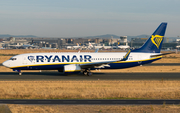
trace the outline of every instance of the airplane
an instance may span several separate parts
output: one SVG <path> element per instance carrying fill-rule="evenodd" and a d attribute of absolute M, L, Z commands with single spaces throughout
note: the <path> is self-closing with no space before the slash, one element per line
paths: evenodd
<path fill-rule="evenodd" d="M 102 46 L 94 46 L 94 49 L 102 49 L 104 47 Z"/>
<path fill-rule="evenodd" d="M 112 49 L 114 47 L 112 46 L 92 46 L 92 45 L 90 46 L 95 48 L 93 49 Z"/>
<path fill-rule="evenodd" d="M 93 46 L 89 41 L 88 49 L 89 47 L 90 49 L 94 47 Z"/>
<path fill-rule="evenodd" d="M 116 45 L 116 49 L 121 49 L 125 50 L 130 48 L 130 47 L 126 41 L 126 45 L 119 45 L 119 43 L 117 47 Z"/>
<path fill-rule="evenodd" d="M 72 46 L 72 48 L 76 49 L 80 49 L 82 46 L 79 45 L 79 43 L 77 43 L 77 46 Z"/>
<path fill-rule="evenodd" d="M 111 46 L 94 46 L 94 49 L 111 49 L 113 47 Z"/>
<path fill-rule="evenodd" d="M 114 47 L 112 46 L 103 46 L 104 49 L 112 49 Z"/>
<path fill-rule="evenodd" d="M 133 67 L 138 66 L 149 63 L 161 59 L 163 54 L 161 53 L 160 52 L 162 45 L 166 29 L 167 23 L 162 22 L 159 26 L 144 44 L 140 48 L 132 50 L 130 49 L 127 53 L 125 52 L 106 52 L 102 53 L 97 52 L 93 53 L 80 52 L 76 53 L 36 53 L 22 54 L 11 57 L 10 59 L 4 62 L 3 63 L 4 66 L 14 70 L 15 71 L 19 72 L 19 75 L 22 75 L 21 70 L 58 70 L 59 72 L 68 73 L 82 73 L 85 75 L 92 76 L 92 74 L 91 70 L 100 69 L 119 69 Z"/>
<path fill-rule="evenodd" d="M 40 46 L 35 46 L 32 44 L 33 45 L 28 44 L 26 45 L 13 45 L 7 46 L 14 49 L 25 49 L 34 48 L 32 49 L 37 48 Z"/>
<path fill-rule="evenodd" d="M 6 49 L 4 47 L 0 47 L 0 49 Z"/>
<path fill-rule="evenodd" d="M 67 46 L 66 49 L 72 49 L 72 46 Z"/>
<path fill-rule="evenodd" d="M 28 44 L 29 45 L 24 45 L 17 47 L 23 49 L 34 48 L 32 49 L 37 48 L 40 46 L 36 46 Z"/>

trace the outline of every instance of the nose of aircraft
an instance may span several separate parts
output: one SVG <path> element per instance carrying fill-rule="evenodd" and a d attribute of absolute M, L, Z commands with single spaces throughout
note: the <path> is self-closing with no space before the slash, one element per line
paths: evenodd
<path fill-rule="evenodd" d="M 3 66 L 8 67 L 9 67 L 8 64 L 8 62 L 6 61 L 2 63 Z"/>

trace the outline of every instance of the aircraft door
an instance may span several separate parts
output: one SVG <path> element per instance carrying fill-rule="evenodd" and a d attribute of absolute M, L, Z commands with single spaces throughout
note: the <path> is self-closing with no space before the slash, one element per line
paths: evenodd
<path fill-rule="evenodd" d="M 138 60 L 141 60 L 142 58 L 142 56 L 140 55 L 138 55 Z"/>
<path fill-rule="evenodd" d="M 138 55 L 138 64 L 141 64 L 142 63 L 141 59 L 142 61 L 142 55 Z"/>
<path fill-rule="evenodd" d="M 23 59 L 23 64 L 26 65 L 27 63 L 27 56 L 23 56 L 22 61 Z"/>

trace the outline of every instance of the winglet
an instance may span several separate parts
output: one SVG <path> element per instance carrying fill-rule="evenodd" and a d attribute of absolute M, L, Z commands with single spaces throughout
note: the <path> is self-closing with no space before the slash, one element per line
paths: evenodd
<path fill-rule="evenodd" d="M 126 61 L 128 58 L 131 52 L 131 49 L 130 49 L 123 58 L 123 59 L 119 61 Z"/>

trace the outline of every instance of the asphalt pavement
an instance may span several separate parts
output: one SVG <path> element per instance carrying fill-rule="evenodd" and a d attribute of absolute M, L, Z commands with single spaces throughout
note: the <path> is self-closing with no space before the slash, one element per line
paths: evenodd
<path fill-rule="evenodd" d="M 149 100 L 145 99 L 140 100 L 140 99 L 135 100 L 134 98 L 134 100 L 128 99 L 130 100 L 125 99 L 127 100 L 108 100 L 104 99 L 98 100 L 100 99 L 96 100 L 92 100 L 88 99 L 89 100 L 80 99 L 76 100 L 70 99 L 72 100 L 65 99 L 67 100 L 60 99 L 56 100 L 50 99 L 40 99 L 42 100 L 38 99 L 2 99 L 4 100 L 0 100 L 0 103 L 7 104 L 25 104 L 42 105 L 134 105 L 132 104 L 141 105 L 150 105 L 154 104 L 156 105 L 171 104 L 175 105 L 180 104 L 180 100 L 166 100 L 154 99 L 150 100 L 149 98 Z"/>
<path fill-rule="evenodd" d="M 57 72 L 24 72 L 20 77 L 19 74 L 16 72 L 0 72 L 0 80 L 180 80 L 180 73 L 93 73 L 93 75 L 91 76 L 86 76 L 82 74 L 65 74 Z"/>

